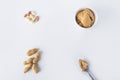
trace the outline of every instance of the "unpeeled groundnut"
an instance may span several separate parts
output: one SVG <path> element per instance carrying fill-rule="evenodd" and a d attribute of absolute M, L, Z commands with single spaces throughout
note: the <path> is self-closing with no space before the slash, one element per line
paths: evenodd
<path fill-rule="evenodd" d="M 26 62 L 28 61 L 24 61 L 23 65 L 24 64 L 25 65 L 30 64 Z"/>
<path fill-rule="evenodd" d="M 35 57 L 36 57 L 40 58 L 41 52 L 39 51 L 37 52 Z"/>
<path fill-rule="evenodd" d="M 27 55 L 30 56 L 36 53 L 38 50 L 39 49 L 35 48 L 30 50 L 27 52 Z"/>
<path fill-rule="evenodd" d="M 39 50 L 36 54 L 36 55 L 33 60 L 33 63 L 37 63 L 39 61 L 40 57 L 40 52 Z"/>
<path fill-rule="evenodd" d="M 32 65 L 32 68 L 35 73 L 38 73 L 39 71 L 38 65 L 36 63 Z"/>
<path fill-rule="evenodd" d="M 24 73 L 28 72 L 32 67 L 32 63 L 28 63 L 30 64 L 27 64 L 24 70 Z"/>
<path fill-rule="evenodd" d="M 37 57 L 33 59 L 33 63 L 37 63 L 39 60 L 39 58 Z"/>
<path fill-rule="evenodd" d="M 30 58 L 26 61 L 24 61 L 24 65 L 26 65 L 30 63 L 32 63 L 34 58 Z"/>
<path fill-rule="evenodd" d="M 38 64 L 37 64 L 40 58 L 40 54 L 41 55 L 39 50 L 36 48 L 29 50 L 27 53 L 28 56 L 33 56 L 31 55 L 36 54 L 35 57 L 31 57 L 26 61 L 24 61 L 25 69 L 24 68 L 24 73 L 28 72 L 31 68 L 32 68 L 35 73 L 38 73 L 39 71 L 39 69 Z"/>
<path fill-rule="evenodd" d="M 30 58 L 26 61 L 29 63 L 33 63 L 32 62 L 34 58 Z"/>

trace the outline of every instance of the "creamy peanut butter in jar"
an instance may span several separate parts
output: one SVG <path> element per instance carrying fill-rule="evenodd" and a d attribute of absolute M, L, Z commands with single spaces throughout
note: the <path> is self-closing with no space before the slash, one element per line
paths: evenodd
<path fill-rule="evenodd" d="M 77 12 L 76 17 L 76 21 L 78 25 L 84 28 L 88 28 L 92 27 L 95 21 L 95 17 L 94 13 L 91 9 L 87 8 L 83 9 Z"/>

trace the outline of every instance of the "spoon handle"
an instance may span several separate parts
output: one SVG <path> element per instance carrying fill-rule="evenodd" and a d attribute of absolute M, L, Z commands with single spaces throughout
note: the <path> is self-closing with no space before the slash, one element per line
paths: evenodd
<path fill-rule="evenodd" d="M 87 72 L 88 74 L 92 80 L 95 80 L 91 73 L 88 71 Z"/>

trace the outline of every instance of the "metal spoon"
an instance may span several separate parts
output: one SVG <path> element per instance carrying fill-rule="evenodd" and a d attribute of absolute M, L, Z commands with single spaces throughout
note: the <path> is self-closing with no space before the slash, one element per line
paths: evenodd
<path fill-rule="evenodd" d="M 91 80 L 95 80 L 93 76 L 89 70 L 87 69 L 84 71 L 87 72 L 91 79 Z"/>
<path fill-rule="evenodd" d="M 95 80 L 95 79 L 89 70 L 88 64 L 87 61 L 83 60 L 80 59 L 79 61 L 81 69 L 83 70 L 81 71 L 87 72 L 91 79 L 91 80 Z"/>

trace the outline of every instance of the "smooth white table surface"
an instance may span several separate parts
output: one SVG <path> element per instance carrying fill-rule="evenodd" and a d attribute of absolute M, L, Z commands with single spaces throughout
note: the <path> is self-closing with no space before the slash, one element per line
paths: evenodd
<path fill-rule="evenodd" d="M 118 0 L 11 0 L 0 0 L 0 56 L 0 80 L 90 80 L 89 76 L 85 73 L 82 73 L 78 63 L 79 58 L 88 60 L 90 65 L 90 69 L 95 76 L 96 76 L 97 80 L 120 80 L 120 25 L 120 1 Z M 31 71 L 25 74 L 23 72 L 24 67 L 22 62 L 27 59 L 26 52 L 30 49 L 35 47 L 39 48 L 43 52 L 42 57 L 39 63 L 41 70 L 38 74 L 35 74 Z M 76 24 L 75 19 L 75 15 L 78 10 L 87 7 L 91 8 L 95 12 L 97 19 L 95 24 L 92 28 L 86 29 L 80 27 Z M 40 17 L 40 21 L 35 24 L 31 24 L 24 19 L 24 14 L 30 10 L 36 11 Z"/>

